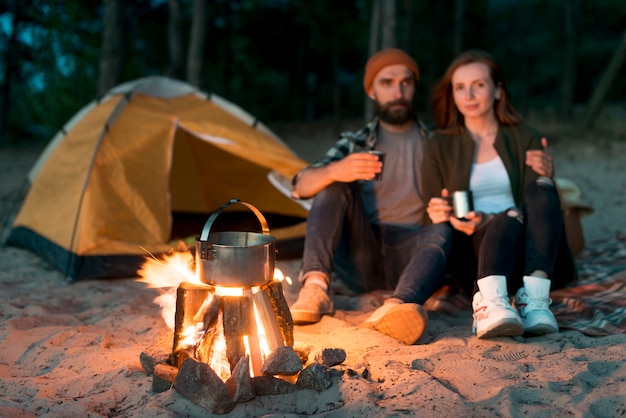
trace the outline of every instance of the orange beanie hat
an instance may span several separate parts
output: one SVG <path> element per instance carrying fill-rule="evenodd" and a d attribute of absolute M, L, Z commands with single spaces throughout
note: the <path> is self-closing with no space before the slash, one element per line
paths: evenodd
<path fill-rule="evenodd" d="M 363 81 L 363 85 L 366 92 L 370 88 L 377 73 L 383 68 L 387 66 L 401 64 L 406 66 L 413 72 L 416 82 L 419 81 L 419 70 L 415 60 L 402 50 L 395 48 L 390 48 L 379 51 L 370 57 L 366 64 L 364 77 Z"/>

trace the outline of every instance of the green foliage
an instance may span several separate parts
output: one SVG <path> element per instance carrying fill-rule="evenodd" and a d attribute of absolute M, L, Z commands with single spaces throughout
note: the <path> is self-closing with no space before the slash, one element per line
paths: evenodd
<path fill-rule="evenodd" d="M 2 103 L 9 112 L 9 122 L 8 131 L 13 139 L 43 141 L 50 140 L 50 134 L 59 129 L 73 113 L 94 97 L 95 87 L 92 82 L 97 78 L 97 68 L 92 65 L 99 55 L 100 31 L 98 16 L 93 12 L 93 8 L 78 2 L 67 2 L 62 9 L 54 2 L 39 0 L 17 3 L 12 7 L 22 7 L 21 12 L 23 18 L 20 24 L 9 29 L 17 31 L 18 48 L 21 52 L 13 64 L 17 66 L 17 71 L 9 80 L 10 94 L 8 103 Z M 3 88 L 7 88 L 7 78 L 3 77 Z"/>

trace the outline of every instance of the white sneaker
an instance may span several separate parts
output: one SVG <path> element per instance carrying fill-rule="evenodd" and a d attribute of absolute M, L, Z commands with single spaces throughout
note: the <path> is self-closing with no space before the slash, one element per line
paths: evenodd
<path fill-rule="evenodd" d="M 523 276 L 524 286 L 519 289 L 515 297 L 515 304 L 522 320 L 525 332 L 538 335 L 558 332 L 559 328 L 555 317 L 548 307 L 552 302 L 549 296 L 551 280 L 530 276 Z"/>
<path fill-rule="evenodd" d="M 479 291 L 474 295 L 472 304 L 474 321 L 473 330 L 476 334 L 478 338 L 487 338 L 499 336 L 518 336 L 523 334 L 524 330 L 523 323 L 515 309 L 510 304 L 507 292 L 506 277 L 502 276 L 492 275 L 478 280 Z"/>

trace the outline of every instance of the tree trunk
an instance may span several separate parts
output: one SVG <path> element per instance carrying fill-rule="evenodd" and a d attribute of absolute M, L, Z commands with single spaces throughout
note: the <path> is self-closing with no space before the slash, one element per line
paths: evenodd
<path fill-rule="evenodd" d="M 370 32 L 370 44 L 369 46 L 370 56 L 379 50 L 397 46 L 396 25 L 396 7 L 395 0 L 374 0 L 372 3 L 372 10 Z M 373 102 L 366 96 L 365 109 L 365 120 L 368 121 L 373 117 Z"/>
<path fill-rule="evenodd" d="M 402 12 L 403 28 L 403 33 L 400 45 L 403 50 L 409 52 L 412 38 L 412 24 L 413 20 L 412 11 L 412 4 L 413 4 L 411 0 L 404 0 L 403 8 Z"/>
<path fill-rule="evenodd" d="M 110 89 L 115 86 L 121 81 L 122 63 L 123 39 L 123 2 L 120 0 L 104 0 L 103 5 L 103 33 L 102 46 L 99 65 L 98 96 L 102 96 Z"/>
<path fill-rule="evenodd" d="M 431 25 L 433 32 L 432 42 L 433 46 L 431 50 L 431 54 L 428 58 L 429 64 L 420 69 L 421 75 L 421 79 L 427 79 L 437 81 L 441 76 L 451 61 L 451 58 L 447 52 L 445 45 L 443 34 L 447 32 L 448 29 L 445 23 L 447 14 L 445 4 L 440 1 L 428 3 L 427 13 L 431 16 Z"/>
<path fill-rule="evenodd" d="M 373 55 L 379 48 L 380 31 L 381 9 L 381 0 L 372 0 L 372 8 L 370 26 L 370 36 L 369 41 L 368 56 Z"/>
<path fill-rule="evenodd" d="M 565 47 L 563 61 L 563 68 L 561 80 L 561 94 L 559 108 L 559 114 L 561 119 L 566 119 L 572 116 L 573 100 L 576 76 L 576 31 L 580 2 L 579 0 L 565 0 L 564 18 L 564 23 Z"/>
<path fill-rule="evenodd" d="M 381 49 L 396 47 L 397 46 L 396 25 L 396 5 L 395 0 L 385 0 L 382 4 L 382 30 Z"/>
<path fill-rule="evenodd" d="M 381 11 L 382 7 L 381 4 L 381 0 L 373 0 L 372 3 L 371 19 L 370 24 L 370 32 L 368 53 L 368 57 L 372 55 L 379 50 Z M 373 118 L 374 110 L 373 101 L 366 95 L 364 97 L 365 102 L 364 105 L 364 119 L 366 123 Z"/>
<path fill-rule="evenodd" d="M 613 55 L 603 75 L 595 89 L 587 107 L 583 118 L 582 127 L 585 129 L 591 129 L 603 104 L 604 99 L 612 83 L 624 61 L 626 54 L 626 30 L 622 35 L 621 41 Z"/>
<path fill-rule="evenodd" d="M 225 14 L 226 30 L 222 42 L 226 45 L 225 52 L 223 59 L 224 67 L 223 71 L 224 85 L 224 93 L 227 98 L 235 95 L 232 88 L 233 84 L 232 80 L 233 80 L 234 53 L 233 34 L 234 29 L 233 26 L 233 11 L 232 2 L 225 2 Z"/>
<path fill-rule="evenodd" d="M 462 52 L 463 44 L 464 13 L 465 9 L 465 4 L 464 0 L 455 0 L 454 9 L 453 37 L 453 56 L 455 57 Z"/>
<path fill-rule="evenodd" d="M 193 0 L 193 19 L 192 23 L 189 47 L 187 65 L 187 81 L 194 86 L 201 87 L 202 82 L 203 56 L 205 47 L 206 25 L 207 17 L 206 8 L 206 0 Z"/>
<path fill-rule="evenodd" d="M 166 71 L 166 75 L 173 78 L 180 79 L 184 76 L 184 48 L 182 32 L 183 25 L 180 0 L 169 0 L 168 42 L 169 58 L 170 62 Z"/>

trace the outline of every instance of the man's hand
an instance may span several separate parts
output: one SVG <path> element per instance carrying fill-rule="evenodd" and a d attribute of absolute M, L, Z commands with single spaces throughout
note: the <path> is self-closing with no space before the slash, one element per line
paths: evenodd
<path fill-rule="evenodd" d="M 543 150 L 532 150 L 526 151 L 526 157 L 525 164 L 531 167 L 535 172 L 541 176 L 552 178 L 554 173 L 553 157 L 548 152 L 548 143 L 545 137 L 541 140 Z"/>
<path fill-rule="evenodd" d="M 446 222 L 450 220 L 452 212 L 452 207 L 448 198 L 448 191 L 444 188 L 441 193 L 441 197 L 437 197 L 431 198 L 428 203 L 427 212 L 433 224 L 436 224 Z"/>
<path fill-rule="evenodd" d="M 383 164 L 379 161 L 377 156 L 364 152 L 359 152 L 350 154 L 341 160 L 331 163 L 328 167 L 333 181 L 340 182 L 352 182 L 358 180 L 370 180 L 374 178 L 376 174 L 381 173 Z"/>
<path fill-rule="evenodd" d="M 329 185 L 335 182 L 352 182 L 358 180 L 369 180 L 382 171 L 382 164 L 376 155 L 363 152 L 359 152 L 350 154 L 342 159 L 321 167 L 309 168 L 300 171 L 295 185 L 292 194 L 298 198 L 310 198 Z"/>

